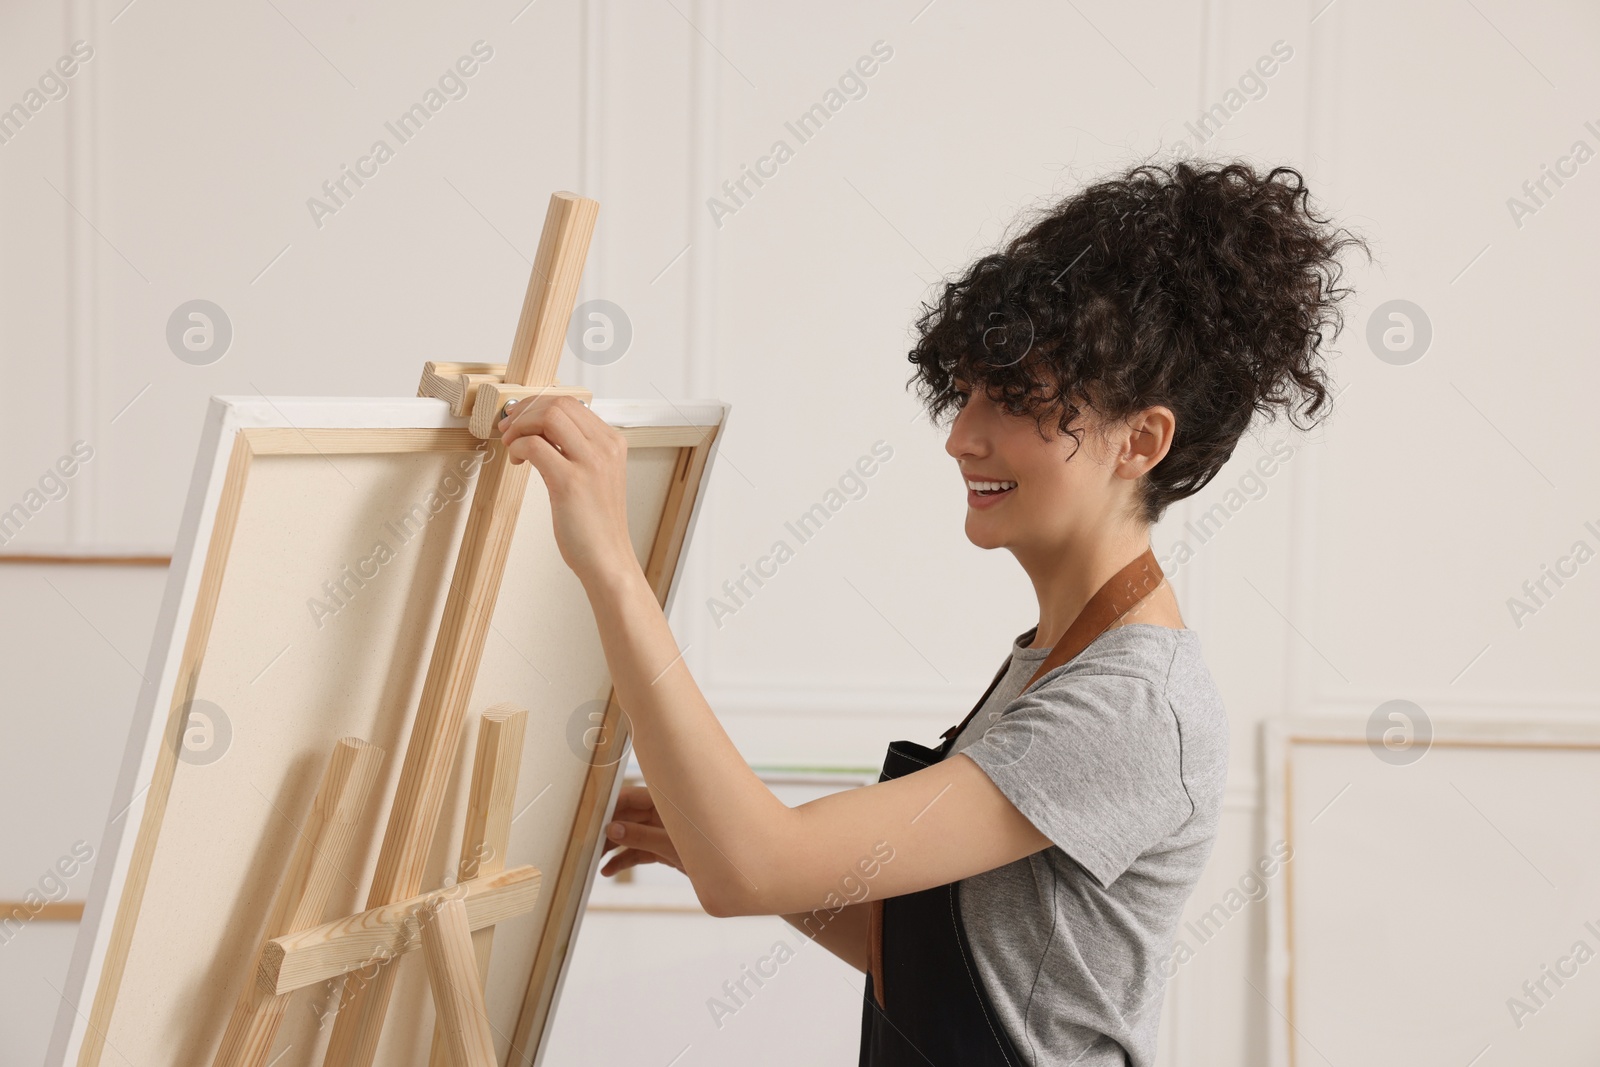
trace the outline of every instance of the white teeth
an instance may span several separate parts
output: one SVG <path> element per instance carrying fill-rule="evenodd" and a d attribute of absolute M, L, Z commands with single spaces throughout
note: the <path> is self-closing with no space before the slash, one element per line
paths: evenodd
<path fill-rule="evenodd" d="M 1014 481 L 995 482 L 985 481 L 973 481 L 969 480 L 965 483 L 969 489 L 980 491 L 992 491 L 1015 488 L 1018 483 Z"/>

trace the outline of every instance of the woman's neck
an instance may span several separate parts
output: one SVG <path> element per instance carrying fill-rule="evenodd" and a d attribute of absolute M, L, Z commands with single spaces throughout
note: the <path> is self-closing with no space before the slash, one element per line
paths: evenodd
<path fill-rule="evenodd" d="M 1029 648 L 1051 646 L 1061 637 L 1098 590 L 1119 571 L 1150 547 L 1147 529 L 1123 537 L 1104 539 L 1094 545 L 1060 549 L 1037 560 L 1021 560 L 1034 585 L 1039 607 L 1039 623 Z M 1112 627 L 1142 621 L 1178 628 L 1183 626 L 1169 582 L 1163 581 L 1159 587 L 1141 600 Z"/>

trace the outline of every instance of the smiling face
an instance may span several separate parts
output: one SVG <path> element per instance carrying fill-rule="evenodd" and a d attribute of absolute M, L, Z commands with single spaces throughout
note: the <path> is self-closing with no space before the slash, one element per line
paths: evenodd
<path fill-rule="evenodd" d="M 957 462 L 967 499 L 965 531 L 970 541 L 982 548 L 1009 548 L 1023 561 L 1048 558 L 1094 542 L 1134 520 L 1138 477 L 1163 457 L 1170 442 L 1170 412 L 1164 407 L 1151 408 L 1130 420 L 1107 423 L 1080 398 L 1077 402 L 1084 409 L 1072 425 L 1081 438 L 1081 445 L 1048 417 L 1041 428 L 1030 415 L 1014 414 L 981 391 L 969 394 L 951 425 L 945 449 Z"/>

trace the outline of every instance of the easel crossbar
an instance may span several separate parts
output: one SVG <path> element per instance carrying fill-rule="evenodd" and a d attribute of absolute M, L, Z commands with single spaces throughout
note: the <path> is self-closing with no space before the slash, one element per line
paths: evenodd
<path fill-rule="evenodd" d="M 280 995 L 364 968 L 382 964 L 421 946 L 422 925 L 428 912 L 442 900 L 457 899 L 464 901 L 469 929 L 476 931 L 531 911 L 536 904 L 540 887 L 540 873 L 534 866 L 520 866 L 353 915 L 268 941 L 262 954 L 257 980 L 263 989 Z"/>

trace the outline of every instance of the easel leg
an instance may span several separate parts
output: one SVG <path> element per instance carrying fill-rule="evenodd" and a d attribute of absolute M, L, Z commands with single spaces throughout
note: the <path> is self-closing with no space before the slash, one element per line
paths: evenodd
<path fill-rule="evenodd" d="M 336 743 L 311 810 L 284 877 L 279 886 L 260 942 L 250 958 L 251 965 L 216 1057 L 213 1067 L 258 1067 L 265 1063 L 291 994 L 276 995 L 260 987 L 254 968 L 267 940 L 319 924 L 381 764 L 382 750 L 357 738 L 345 738 Z"/>
<path fill-rule="evenodd" d="M 422 931 L 423 948 L 441 1032 L 449 1049 L 454 1067 L 496 1067 L 494 1047 L 470 929 L 464 903 L 459 899 L 449 899 L 440 902 L 430 913 Z"/>
<path fill-rule="evenodd" d="M 498 704 L 482 715 L 457 878 L 459 882 L 504 870 L 513 811 L 528 713 L 510 704 Z M 494 935 L 492 925 L 472 933 L 480 990 L 486 986 Z M 436 1023 L 429 1067 L 452 1067 L 442 1026 Z"/>

